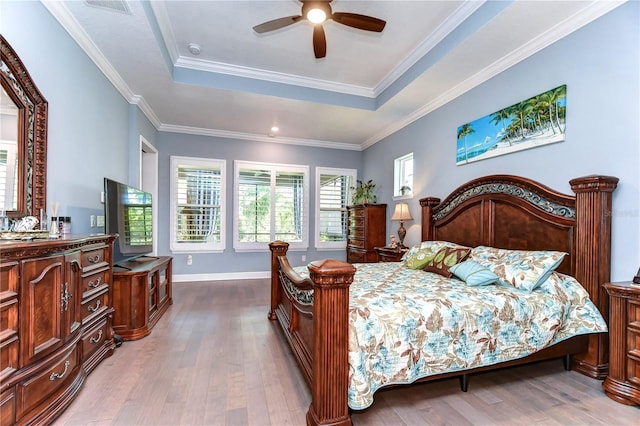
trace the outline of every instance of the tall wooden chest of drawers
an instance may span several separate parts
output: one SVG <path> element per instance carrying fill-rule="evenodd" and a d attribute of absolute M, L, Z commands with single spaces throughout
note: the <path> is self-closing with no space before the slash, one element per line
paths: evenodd
<path fill-rule="evenodd" d="M 349 224 L 348 223 L 347 262 L 352 263 L 370 263 L 378 261 L 378 256 L 375 250 L 375 247 L 386 245 L 386 204 L 361 204 L 347 207 Z"/>
<path fill-rule="evenodd" d="M 617 283 L 608 283 L 604 285 L 610 296 L 609 325 L 609 372 L 603 383 L 603 389 L 609 397 L 619 402 L 629 405 L 640 404 L 640 287 L 632 285 L 628 282 L 619 282 Z"/>

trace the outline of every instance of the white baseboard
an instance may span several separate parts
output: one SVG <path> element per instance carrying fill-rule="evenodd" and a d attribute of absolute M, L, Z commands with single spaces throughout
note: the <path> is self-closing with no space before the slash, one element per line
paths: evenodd
<path fill-rule="evenodd" d="M 256 272 L 249 272 L 227 273 L 197 274 L 173 274 L 172 277 L 173 282 L 185 282 L 208 281 L 238 280 L 255 279 L 266 279 L 270 278 L 270 271 L 260 271 Z"/>

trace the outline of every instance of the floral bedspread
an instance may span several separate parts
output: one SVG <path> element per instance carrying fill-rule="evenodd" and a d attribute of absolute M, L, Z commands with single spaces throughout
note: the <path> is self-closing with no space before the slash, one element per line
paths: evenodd
<path fill-rule="evenodd" d="M 426 376 L 484 366 L 523 357 L 575 335 L 607 331 L 606 323 L 582 286 L 571 277 L 554 272 L 547 281 L 531 293 L 499 285 L 472 287 L 455 278 L 449 279 L 432 273 L 406 268 L 402 262 L 356 264 L 357 271 L 350 290 L 349 329 L 349 385 L 348 405 L 355 410 L 365 409 L 373 403 L 373 395 L 379 388 L 392 384 L 407 384 Z M 306 277 L 308 273 L 307 267 L 297 267 L 295 271 Z"/>

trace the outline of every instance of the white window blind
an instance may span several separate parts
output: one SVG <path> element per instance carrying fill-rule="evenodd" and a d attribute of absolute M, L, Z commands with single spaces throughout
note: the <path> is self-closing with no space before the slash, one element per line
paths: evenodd
<path fill-rule="evenodd" d="M 225 175 L 225 160 L 204 159 L 172 156 L 172 215 L 171 222 L 173 227 L 172 232 L 171 251 L 222 251 L 224 247 L 224 213 L 225 191 L 224 179 Z"/>
<path fill-rule="evenodd" d="M 346 206 L 350 203 L 351 191 L 357 176 L 355 169 L 316 168 L 316 221 L 315 244 L 317 249 L 342 249 L 346 247 L 348 220 Z"/>
<path fill-rule="evenodd" d="M 121 195 L 124 212 L 124 236 L 121 236 L 127 245 L 132 246 L 148 246 L 153 244 L 152 235 L 152 202 L 150 194 L 133 188 L 126 188 Z"/>
<path fill-rule="evenodd" d="M 235 216 L 234 248 L 239 251 L 267 250 L 269 241 L 278 240 L 289 242 L 292 249 L 308 248 L 308 167 L 236 161 L 235 180 L 236 191 Z"/>
<path fill-rule="evenodd" d="M 18 182 L 17 175 L 18 171 L 17 164 L 17 144 L 14 142 L 8 142 L 0 141 L 0 210 L 17 210 L 17 204 Z"/>

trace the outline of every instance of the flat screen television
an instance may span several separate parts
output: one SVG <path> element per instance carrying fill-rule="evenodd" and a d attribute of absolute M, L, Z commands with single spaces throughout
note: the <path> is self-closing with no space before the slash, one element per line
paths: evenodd
<path fill-rule="evenodd" d="M 116 234 L 120 235 L 115 241 L 113 247 L 113 261 L 114 265 L 152 253 L 153 249 L 152 204 L 151 194 L 105 177 L 104 181 L 105 197 L 105 232 L 109 234 Z"/>

